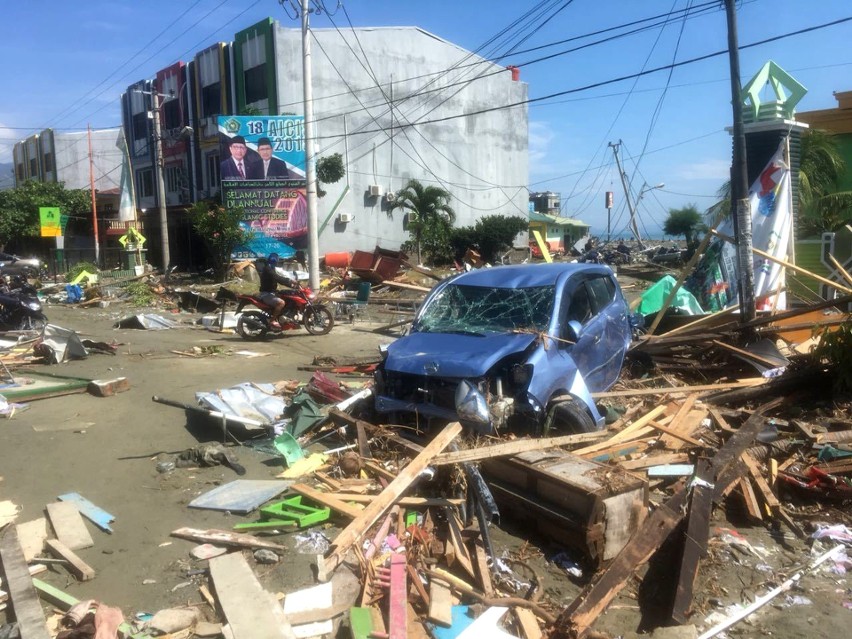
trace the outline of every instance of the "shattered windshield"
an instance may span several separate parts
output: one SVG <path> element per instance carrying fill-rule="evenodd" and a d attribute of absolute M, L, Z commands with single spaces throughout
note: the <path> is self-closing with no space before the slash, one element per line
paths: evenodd
<path fill-rule="evenodd" d="M 545 286 L 515 289 L 458 285 L 449 285 L 431 300 L 418 321 L 415 330 L 421 332 L 452 333 L 483 335 L 489 333 L 501 333 L 519 330 L 542 332 L 547 330 L 551 317 L 555 292 L 555 286 Z"/>

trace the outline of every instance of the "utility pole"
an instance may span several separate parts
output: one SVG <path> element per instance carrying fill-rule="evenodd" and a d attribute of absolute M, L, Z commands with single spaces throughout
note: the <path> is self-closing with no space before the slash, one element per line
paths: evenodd
<path fill-rule="evenodd" d="M 742 108 L 737 26 L 734 0 L 725 0 L 728 34 L 728 40 L 733 116 L 733 163 L 731 173 L 731 194 L 732 214 L 735 225 L 737 244 L 737 258 L 739 278 L 739 287 L 740 316 L 743 323 L 751 321 L 755 317 L 754 278 L 752 246 L 752 227 L 748 193 L 747 160 Z"/>
<path fill-rule="evenodd" d="M 159 95 L 156 89 L 151 92 L 153 104 L 153 124 L 155 143 L 155 169 L 157 185 L 157 199 L 158 203 L 161 238 L 162 267 L 164 275 L 168 279 L 168 269 L 170 261 L 168 227 L 165 198 L 164 169 L 163 161 Z"/>
<path fill-rule="evenodd" d="M 621 180 L 627 203 L 630 213 L 630 224 L 631 230 L 638 244 L 640 250 L 645 248 L 640 236 L 636 219 L 636 209 L 631 197 L 626 175 L 622 168 L 618 152 L 621 140 L 617 143 L 609 143 L 609 146 L 613 148 L 614 155 Z"/>
<path fill-rule="evenodd" d="M 308 236 L 309 244 L 308 265 L 310 288 L 317 291 L 320 285 L 319 272 L 319 254 L 316 181 L 315 170 L 314 145 L 311 48 L 309 22 L 310 6 L 310 0 L 301 0 L 302 49 L 303 59 L 303 80 L 306 176 L 307 205 L 308 215 Z"/>
<path fill-rule="evenodd" d="M 90 176 L 90 184 L 92 204 L 92 215 L 94 234 L 95 264 L 100 267 L 99 232 L 98 225 L 97 209 L 96 198 L 96 193 L 94 183 L 94 176 L 93 157 L 91 133 L 90 123 L 87 128 Z"/>

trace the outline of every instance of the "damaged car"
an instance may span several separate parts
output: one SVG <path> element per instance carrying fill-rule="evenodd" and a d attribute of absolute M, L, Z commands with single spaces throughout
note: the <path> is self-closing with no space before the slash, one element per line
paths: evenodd
<path fill-rule="evenodd" d="M 604 419 L 591 394 L 609 389 L 617 379 L 633 333 L 629 308 L 611 269 L 607 265 L 562 263 L 513 265 L 469 271 L 441 282 L 430 292 L 416 316 L 409 333 L 384 349 L 384 358 L 376 373 L 375 408 L 393 423 L 409 423 L 421 429 L 455 420 L 480 432 L 511 431 L 544 435 L 550 432 L 589 432 L 603 428 Z"/>

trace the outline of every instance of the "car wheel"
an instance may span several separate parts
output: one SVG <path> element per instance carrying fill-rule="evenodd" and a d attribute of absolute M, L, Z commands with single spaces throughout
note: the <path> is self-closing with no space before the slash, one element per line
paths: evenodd
<path fill-rule="evenodd" d="M 563 434 L 586 433 L 598 431 L 595 423 L 590 414 L 580 403 L 572 399 L 553 404 L 548 414 L 547 421 L 543 435 L 547 436 Z"/>

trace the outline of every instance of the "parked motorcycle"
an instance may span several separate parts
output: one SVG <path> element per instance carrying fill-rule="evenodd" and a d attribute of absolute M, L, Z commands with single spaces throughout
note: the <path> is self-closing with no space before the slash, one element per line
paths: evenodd
<path fill-rule="evenodd" d="M 0 331 L 42 331 L 47 323 L 47 318 L 42 311 L 42 305 L 38 298 L 37 291 L 21 276 L 14 276 L 7 282 L 4 278 L 0 283 Z"/>
<path fill-rule="evenodd" d="M 279 317 L 280 330 L 271 325 L 271 308 L 260 300 L 260 295 L 237 295 L 238 305 L 236 311 L 239 315 L 236 330 L 241 337 L 248 340 L 263 340 L 270 334 L 274 335 L 290 330 L 295 330 L 302 326 L 312 335 L 325 335 L 332 330 L 334 323 L 333 314 L 326 306 L 315 302 L 316 296 L 310 288 L 304 287 L 297 283 L 297 288 L 278 291 L 278 296 L 287 303 L 284 313 Z M 258 309 L 242 310 L 250 305 Z"/>

